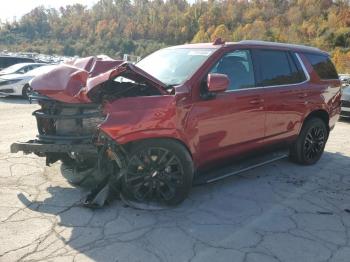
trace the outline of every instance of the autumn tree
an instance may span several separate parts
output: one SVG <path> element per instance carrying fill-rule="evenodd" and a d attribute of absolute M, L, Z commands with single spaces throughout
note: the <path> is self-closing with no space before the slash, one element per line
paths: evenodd
<path fill-rule="evenodd" d="M 350 4 L 348 0 L 215 0 L 197 0 L 191 4 L 184 0 L 100 0 L 90 8 L 80 4 L 69 5 L 57 9 L 47 9 L 41 6 L 35 8 L 18 20 L 12 22 L 0 21 L 0 49 L 39 52 L 54 54 L 77 55 L 82 56 L 99 54 L 103 53 L 115 57 L 120 57 L 124 52 L 144 56 L 158 49 L 166 46 L 187 43 L 209 42 L 219 37 L 229 41 L 239 41 L 243 39 L 254 39 L 285 42 L 311 45 L 324 49 L 332 54 L 339 71 L 350 71 L 347 61 L 350 47 Z"/>

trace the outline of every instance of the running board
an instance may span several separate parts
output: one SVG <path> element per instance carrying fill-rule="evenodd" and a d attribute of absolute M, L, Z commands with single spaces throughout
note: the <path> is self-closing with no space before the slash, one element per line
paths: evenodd
<path fill-rule="evenodd" d="M 285 151 L 281 151 L 269 152 L 269 153 L 253 157 L 237 162 L 229 166 L 226 166 L 217 170 L 213 170 L 209 172 L 198 173 L 194 180 L 193 185 L 198 185 L 210 183 L 233 176 L 264 165 L 283 159 L 288 157 L 289 152 L 284 150 Z"/>

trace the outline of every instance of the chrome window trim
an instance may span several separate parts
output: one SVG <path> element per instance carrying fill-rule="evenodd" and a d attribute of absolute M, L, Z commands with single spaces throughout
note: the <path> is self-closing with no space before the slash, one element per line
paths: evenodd
<path fill-rule="evenodd" d="M 241 91 L 250 90 L 260 89 L 269 88 L 280 87 L 291 86 L 300 85 L 306 83 L 310 81 L 310 76 L 305 66 L 298 53 L 296 52 L 294 52 L 301 66 L 303 71 L 306 78 L 307 79 L 303 81 L 298 83 L 288 84 L 279 85 L 263 86 L 257 87 L 245 88 L 233 90 L 228 90 L 224 92 L 226 93 L 237 92 Z"/>
<path fill-rule="evenodd" d="M 304 82 L 310 81 L 310 76 L 301 58 L 300 57 L 300 56 L 296 51 L 295 54 L 301 66 L 305 76 L 306 76 L 306 80 Z"/>

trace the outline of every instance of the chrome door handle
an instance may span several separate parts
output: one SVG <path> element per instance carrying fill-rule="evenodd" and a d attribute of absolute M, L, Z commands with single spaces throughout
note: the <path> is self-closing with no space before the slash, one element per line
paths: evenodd
<path fill-rule="evenodd" d="M 308 96 L 307 93 L 299 93 L 298 96 L 300 98 L 306 98 Z"/>
<path fill-rule="evenodd" d="M 254 99 L 250 101 L 250 104 L 259 104 L 264 102 L 264 100 L 262 99 Z"/>

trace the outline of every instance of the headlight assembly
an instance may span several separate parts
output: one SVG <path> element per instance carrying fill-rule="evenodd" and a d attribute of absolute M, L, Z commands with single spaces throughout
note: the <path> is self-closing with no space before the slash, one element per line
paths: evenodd
<path fill-rule="evenodd" d="M 12 80 L 0 80 L 0 86 L 8 85 L 13 84 L 14 84 L 23 80 L 24 79 L 16 79 Z"/>

